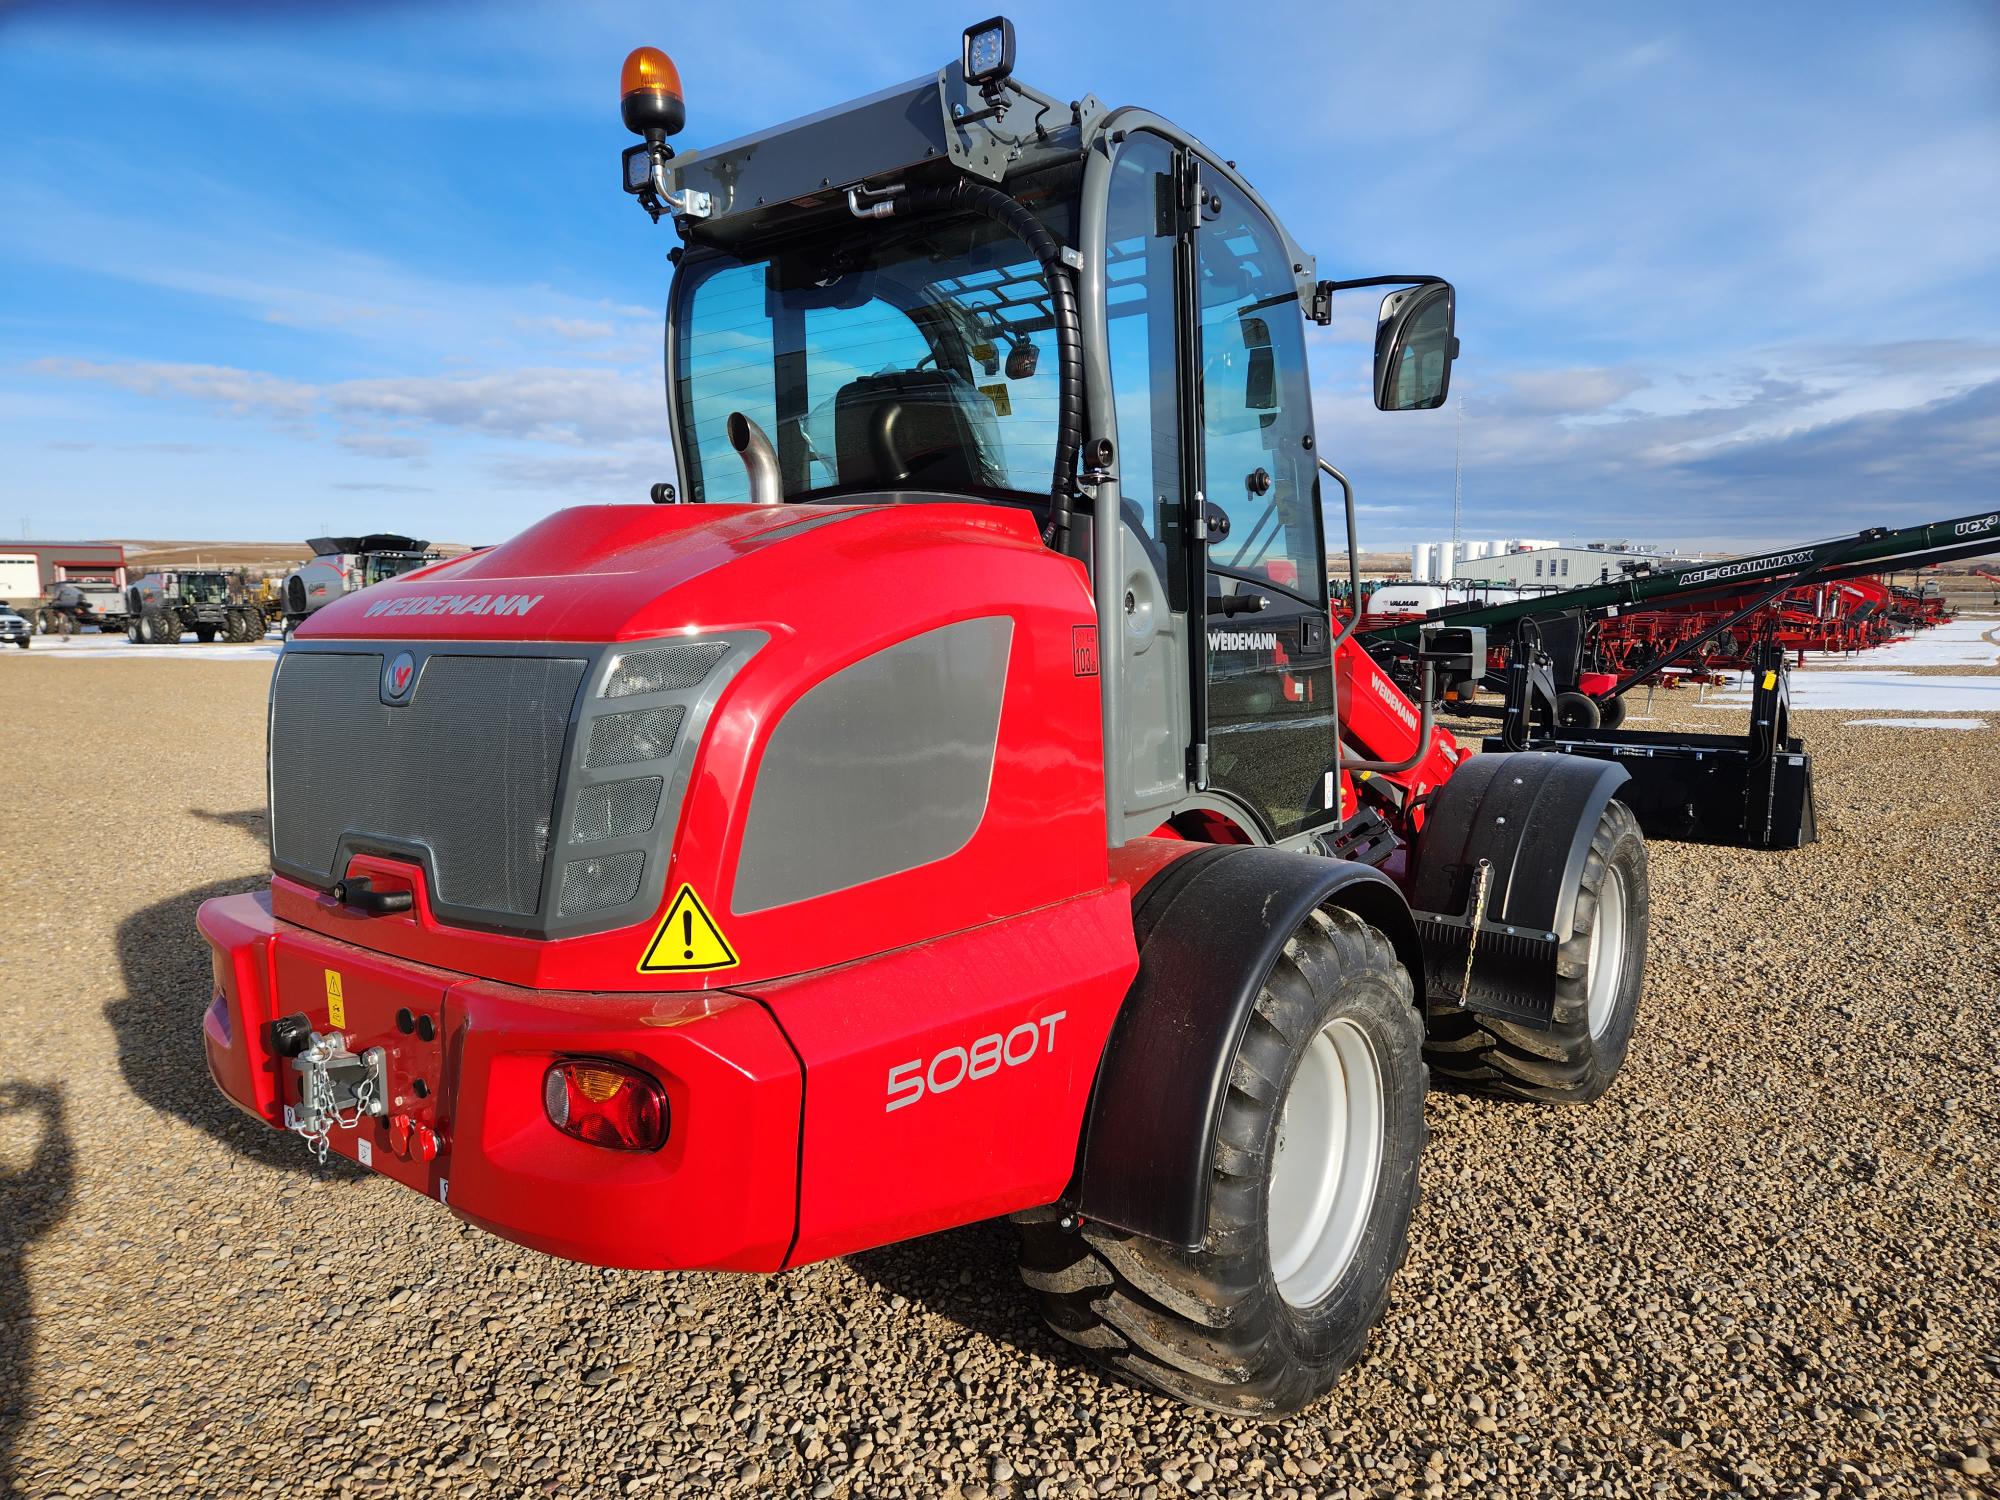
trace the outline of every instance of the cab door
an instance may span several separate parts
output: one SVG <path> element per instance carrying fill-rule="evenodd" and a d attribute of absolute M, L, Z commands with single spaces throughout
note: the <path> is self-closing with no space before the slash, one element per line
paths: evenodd
<path fill-rule="evenodd" d="M 1198 400 L 1195 464 L 1203 520 L 1195 543 L 1206 610 L 1200 641 L 1205 699 L 1206 783 L 1256 811 L 1270 837 L 1281 838 L 1336 819 L 1328 804 L 1336 731 L 1324 540 L 1301 301 L 1291 254 L 1278 230 L 1252 199 L 1211 170 L 1196 181 L 1190 354 Z"/>

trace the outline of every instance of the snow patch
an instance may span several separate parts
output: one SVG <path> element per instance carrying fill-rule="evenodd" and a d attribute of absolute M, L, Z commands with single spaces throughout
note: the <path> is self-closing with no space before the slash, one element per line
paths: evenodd
<path fill-rule="evenodd" d="M 1859 727 L 1933 728 L 1955 730 L 1974 730 L 1989 727 L 1984 719 L 1974 718 L 1913 717 L 1879 717 L 1844 720 L 1843 727 Z"/>
<path fill-rule="evenodd" d="M 1805 673 L 1845 669 L 1845 667 L 1820 667 L 1817 662 L 1846 663 L 1865 659 L 1870 666 L 1891 669 L 1945 666 L 2000 666 L 2000 629 L 1991 618 L 1960 618 L 1908 637 L 1852 656 L 1808 657 Z M 1804 674 L 1795 674 L 1795 684 Z"/>
<path fill-rule="evenodd" d="M 181 645 L 132 645 L 123 634 L 86 633 L 68 636 L 36 635 L 29 650 L 12 647 L 0 648 L 0 659 L 106 660 L 131 659 L 204 662 L 225 660 L 273 662 L 281 652 L 284 643 L 281 637 L 271 636 L 257 643 L 199 643 L 191 633 L 183 635 Z"/>
<path fill-rule="evenodd" d="M 1883 711 L 1906 713 L 2000 713 L 2000 675 L 1929 676 L 1906 672 L 1842 668 L 1792 673 L 1790 694 L 1792 707 L 1800 710 Z M 1739 684 L 1710 690 L 1704 707 L 1747 708 L 1752 694 L 1747 675 Z"/>

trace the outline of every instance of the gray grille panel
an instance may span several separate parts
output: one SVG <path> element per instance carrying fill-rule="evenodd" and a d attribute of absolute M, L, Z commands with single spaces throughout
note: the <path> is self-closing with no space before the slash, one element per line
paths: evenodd
<path fill-rule="evenodd" d="M 684 691 L 700 684 L 729 649 L 725 642 L 707 642 L 638 652 L 620 657 L 602 690 L 601 697 L 612 698 L 663 692 Z"/>
<path fill-rule="evenodd" d="M 587 663 L 578 659 L 434 654 L 426 662 L 408 705 L 390 708 L 379 701 L 382 655 L 286 651 L 273 688 L 271 743 L 273 847 L 278 861 L 330 881 L 342 837 L 377 838 L 429 848 L 438 901 L 455 907 L 525 916 L 537 911 L 567 725 Z"/>
<path fill-rule="evenodd" d="M 679 704 L 665 707 L 636 710 L 602 716 L 591 723 L 584 765 L 593 769 L 616 766 L 666 757 L 674 750 L 685 711 Z"/>
<path fill-rule="evenodd" d="M 632 850 L 600 857 L 573 861 L 564 866 L 556 916 L 564 917 L 599 909 L 624 905 L 637 895 L 644 864 L 644 851 Z"/>
<path fill-rule="evenodd" d="M 584 787 L 577 795 L 570 836 L 571 843 L 583 843 L 644 833 L 651 828 L 656 816 L 665 779 L 655 776 Z"/>

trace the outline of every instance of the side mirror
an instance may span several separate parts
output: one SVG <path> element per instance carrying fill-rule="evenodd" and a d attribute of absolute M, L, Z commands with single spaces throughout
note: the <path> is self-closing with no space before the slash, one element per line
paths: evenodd
<path fill-rule="evenodd" d="M 1245 409 L 1263 412 L 1275 412 L 1279 407 L 1276 361 L 1268 323 L 1262 317 L 1244 317 L 1240 320 L 1248 357 L 1245 385 Z"/>
<path fill-rule="evenodd" d="M 1378 319 L 1374 367 L 1375 404 L 1382 411 L 1427 410 L 1442 406 L 1448 393 L 1451 364 L 1460 350 L 1455 334 L 1455 294 L 1449 283 L 1434 282 L 1389 293 L 1383 300 Z"/>

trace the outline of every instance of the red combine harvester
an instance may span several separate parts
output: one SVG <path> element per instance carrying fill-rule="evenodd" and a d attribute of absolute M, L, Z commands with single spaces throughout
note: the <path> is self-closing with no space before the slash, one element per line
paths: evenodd
<path fill-rule="evenodd" d="M 1023 1272 L 1056 1332 L 1131 1378 L 1222 1411 L 1287 1412 L 1328 1391 L 1376 1322 L 1406 1248 L 1430 1079 L 1530 1100 L 1589 1101 L 1623 1061 L 1641 988 L 1648 919 L 1647 855 L 1617 766 L 1538 755 L 1470 755 L 1329 619 L 1320 480 L 1353 494 L 1316 442 L 1304 327 L 1348 287 L 1383 286 L 1374 393 L 1385 411 L 1441 406 L 1456 350 L 1452 288 L 1431 276 L 1327 281 L 1233 166 L 1154 113 L 1056 99 L 1012 78 L 1012 27 L 993 21 L 937 74 L 713 150 L 674 155 L 681 82 L 663 53 L 635 51 L 624 70 L 625 187 L 680 235 L 666 324 L 668 392 L 683 504 L 571 508 L 501 545 L 341 597 L 304 620 L 280 659 L 270 700 L 271 889 L 203 906 L 215 982 L 203 1029 L 215 1081 L 247 1113 L 431 1196 L 461 1218 L 529 1247 L 601 1265 L 771 1272 L 1004 1214 L 1021 1222 Z"/>

